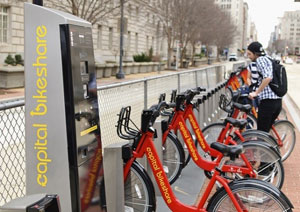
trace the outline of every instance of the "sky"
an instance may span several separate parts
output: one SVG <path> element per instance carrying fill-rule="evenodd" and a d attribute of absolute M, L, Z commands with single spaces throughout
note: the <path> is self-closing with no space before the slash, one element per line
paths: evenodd
<path fill-rule="evenodd" d="M 294 2 L 294 0 L 243 0 L 248 3 L 250 18 L 255 24 L 258 32 L 258 41 L 262 43 L 265 48 L 267 47 L 270 38 L 271 32 L 275 31 L 274 30 L 274 26 L 278 24 L 278 17 L 283 17 L 284 11 L 291 11 L 300 10 L 300 2 Z"/>

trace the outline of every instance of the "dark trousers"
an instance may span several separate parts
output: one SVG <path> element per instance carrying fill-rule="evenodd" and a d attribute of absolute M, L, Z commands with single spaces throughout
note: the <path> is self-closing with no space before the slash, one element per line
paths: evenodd
<path fill-rule="evenodd" d="M 282 108 L 282 99 L 263 99 L 265 100 L 261 100 L 258 109 L 258 123 L 257 121 L 258 126 L 258 130 L 263 130 L 261 131 L 269 132 L 275 120 L 278 116 Z"/>

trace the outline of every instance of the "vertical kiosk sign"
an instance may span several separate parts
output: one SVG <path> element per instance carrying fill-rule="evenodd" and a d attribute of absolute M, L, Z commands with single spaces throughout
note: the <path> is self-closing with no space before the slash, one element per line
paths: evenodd
<path fill-rule="evenodd" d="M 96 81 L 91 24 L 75 16 L 55 10 L 31 4 L 25 2 L 25 70 L 26 145 L 26 191 L 27 195 L 39 193 L 58 194 L 63 212 L 74 212 L 95 210 L 100 211 L 100 203 L 91 205 L 92 198 L 97 194 L 96 182 L 100 176 L 102 164 L 102 150 L 101 145 Z"/>

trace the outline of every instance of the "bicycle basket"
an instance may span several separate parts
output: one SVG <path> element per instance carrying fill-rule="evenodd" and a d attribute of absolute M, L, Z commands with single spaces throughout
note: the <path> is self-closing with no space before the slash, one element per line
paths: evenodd
<path fill-rule="evenodd" d="M 120 138 L 127 140 L 131 140 L 136 138 L 139 134 L 139 130 L 138 128 L 130 118 L 131 110 L 131 106 L 126 106 L 128 107 L 122 107 L 119 114 L 118 113 L 119 118 L 117 124 L 117 133 Z M 133 127 L 130 126 L 134 125 L 133 126 Z"/>
<path fill-rule="evenodd" d="M 228 96 L 224 95 L 226 94 L 221 94 L 220 96 L 219 103 L 219 107 L 223 110 L 228 113 L 231 113 L 232 112 L 231 105 L 231 100 L 228 99 Z"/>

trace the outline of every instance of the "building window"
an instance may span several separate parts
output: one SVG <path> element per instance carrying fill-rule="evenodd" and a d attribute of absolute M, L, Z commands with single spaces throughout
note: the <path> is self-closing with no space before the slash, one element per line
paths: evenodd
<path fill-rule="evenodd" d="M 151 43 L 151 47 L 153 51 L 154 45 L 154 37 L 152 37 Z"/>
<path fill-rule="evenodd" d="M 136 18 L 138 21 L 139 17 L 139 9 L 140 8 L 136 7 Z"/>
<path fill-rule="evenodd" d="M 130 3 L 128 6 L 128 10 L 129 18 L 133 17 L 132 16 L 132 7 Z"/>
<path fill-rule="evenodd" d="M 146 36 L 146 53 L 149 49 L 149 36 Z"/>
<path fill-rule="evenodd" d="M 8 7 L 0 7 L 0 43 L 7 43 L 8 35 Z"/>
<path fill-rule="evenodd" d="M 132 32 L 128 31 L 127 44 L 127 51 L 129 52 L 130 51 L 131 41 L 131 33 Z"/>
<path fill-rule="evenodd" d="M 111 26 L 109 29 L 109 44 L 108 47 L 110 51 L 113 47 L 113 29 Z"/>
<path fill-rule="evenodd" d="M 97 44 L 97 48 L 101 49 L 102 47 L 102 26 L 100 25 L 98 25 L 98 31 Z"/>
<path fill-rule="evenodd" d="M 136 33 L 135 36 L 135 52 L 138 53 L 138 33 Z"/>

